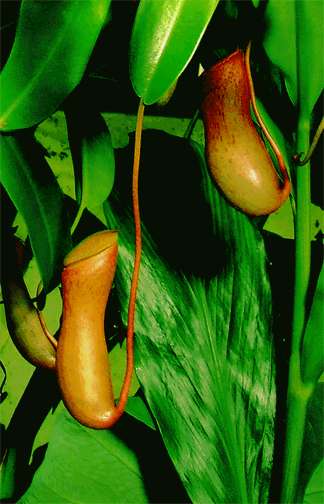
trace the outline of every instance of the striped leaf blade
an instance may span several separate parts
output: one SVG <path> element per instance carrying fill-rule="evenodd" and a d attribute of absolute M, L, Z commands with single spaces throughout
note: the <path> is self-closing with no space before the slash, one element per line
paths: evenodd
<path fill-rule="evenodd" d="M 267 502 L 273 450 L 275 399 L 274 368 L 271 333 L 271 295 L 266 269 L 266 258 L 262 238 L 246 216 L 229 206 L 210 182 L 201 146 L 189 144 L 184 140 L 151 132 L 143 137 L 140 185 L 140 200 L 143 229 L 143 249 L 137 306 L 135 361 L 136 371 L 171 458 L 189 495 L 193 502 L 247 502 L 252 503 Z M 119 259 L 116 283 L 124 309 L 123 316 L 126 323 L 134 244 L 132 211 L 125 209 L 125 194 L 117 182 L 120 195 L 114 191 L 105 206 L 108 225 L 119 230 Z M 152 152 L 157 153 L 152 174 Z M 153 183 L 159 173 L 159 184 Z"/>

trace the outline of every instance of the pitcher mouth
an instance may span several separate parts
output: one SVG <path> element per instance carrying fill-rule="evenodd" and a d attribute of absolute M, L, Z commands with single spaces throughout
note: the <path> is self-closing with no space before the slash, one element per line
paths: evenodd
<path fill-rule="evenodd" d="M 226 64 L 230 61 L 236 58 L 242 58 L 242 61 L 244 61 L 244 53 L 240 47 L 237 47 L 236 51 L 226 56 L 220 60 L 207 70 L 201 74 L 200 78 L 202 85 L 202 96 L 203 98 L 215 89 L 218 85 L 218 81 L 219 77 L 214 77 L 215 70 L 227 65 Z"/>
<path fill-rule="evenodd" d="M 109 248 L 117 242 L 118 238 L 118 232 L 115 230 L 108 230 L 96 233 L 86 238 L 73 249 L 67 256 L 64 261 L 63 265 L 65 269 L 69 268 L 85 260 L 96 256 L 100 254 L 105 250 Z"/>

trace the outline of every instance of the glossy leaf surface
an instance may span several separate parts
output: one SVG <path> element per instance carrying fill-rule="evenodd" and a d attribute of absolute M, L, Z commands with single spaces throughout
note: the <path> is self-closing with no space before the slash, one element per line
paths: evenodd
<path fill-rule="evenodd" d="M 297 496 L 298 502 L 302 502 L 303 497 L 306 498 L 308 492 L 307 488 L 310 484 L 311 479 L 324 456 L 324 382 L 317 382 L 314 392 L 308 404 L 304 438 L 301 459 L 301 465 L 298 479 Z"/>
<path fill-rule="evenodd" d="M 265 22 L 266 28 L 263 43 L 265 49 L 269 57 L 284 73 L 287 89 L 292 102 L 297 106 L 297 90 L 298 86 L 296 36 L 297 32 L 295 4 L 299 4 L 301 8 L 299 15 L 303 15 L 300 21 L 302 32 L 297 34 L 300 38 L 302 59 L 300 63 L 304 68 L 301 72 L 307 77 L 303 84 L 308 103 L 308 114 L 310 114 L 324 87 L 324 62 L 323 57 L 324 45 L 323 28 L 324 6 L 323 2 L 302 0 L 292 1 L 284 1 L 268 0 L 265 11 Z"/>
<path fill-rule="evenodd" d="M 137 95 L 141 97 L 145 104 L 153 104 L 164 95 L 183 71 L 192 57 L 199 43 L 216 8 L 219 0 L 158 0 L 141 0 L 138 9 L 133 27 L 130 45 L 130 74 L 133 87 Z"/>
<path fill-rule="evenodd" d="M 0 135 L 0 142 L 1 182 L 24 220 L 44 287 L 46 293 L 52 290 L 60 281 L 64 257 L 72 248 L 69 219 L 64 201 L 64 197 L 53 173 L 42 154 L 38 151 L 36 146 L 34 150 L 29 149 L 32 141 L 28 138 L 24 140 L 20 137 Z"/>
<path fill-rule="evenodd" d="M 323 265 L 319 276 L 310 314 L 307 323 L 303 340 L 301 369 L 303 382 L 306 383 L 311 382 L 316 383 L 320 376 L 324 371 L 324 265 Z"/>
<path fill-rule="evenodd" d="M 203 147 L 196 144 L 189 145 L 185 140 L 155 132 L 144 132 L 143 137 L 139 187 L 152 187 L 151 191 L 140 190 L 140 203 L 143 226 L 143 249 L 137 301 L 135 363 L 136 372 L 172 460 L 192 501 L 197 502 L 266 502 L 272 459 L 275 398 L 271 334 L 271 303 L 263 243 L 246 216 L 232 208 L 224 201 L 210 181 L 204 160 Z M 123 308 L 122 317 L 126 320 L 134 244 L 132 212 L 125 211 L 126 190 L 116 181 L 119 197 L 114 190 L 105 207 L 108 224 L 119 229 L 119 262 L 117 266 L 116 284 Z M 151 152 L 156 152 L 153 174 Z M 159 172 L 159 184 L 154 183 Z"/>
<path fill-rule="evenodd" d="M 63 410 L 54 425 L 45 461 L 35 475 L 31 486 L 19 501 L 25 504 L 34 503 L 66 503 L 71 502 L 94 503 L 144 503 L 148 502 L 138 462 L 134 452 L 110 430 L 96 431 L 83 426 L 74 420 L 67 411 Z"/>
<path fill-rule="evenodd" d="M 324 459 L 322 459 L 312 477 L 306 490 L 303 502 L 303 504 L 322 504 L 324 497 Z"/>
<path fill-rule="evenodd" d="M 143 400 L 139 397 L 130 397 L 127 402 L 125 410 L 128 414 L 132 416 L 154 430 L 156 429 L 151 415 Z"/>
<path fill-rule="evenodd" d="M 67 121 L 69 141 L 73 163 L 75 178 L 75 185 L 77 201 L 80 207 L 79 212 L 82 212 L 86 208 L 90 209 L 101 205 L 108 197 L 113 187 L 115 172 L 115 164 L 114 151 L 109 130 L 105 122 L 100 113 L 89 110 L 84 111 L 80 103 L 79 108 L 65 111 Z"/>
<path fill-rule="evenodd" d="M 9 58 L 0 76 L 1 96 L 0 126 L 3 131 L 9 131 L 33 126 L 52 114 L 80 81 L 106 17 L 111 0 L 62 2 L 58 1 L 40 1 L 32 2 L 25 0 L 22 3 L 15 41 Z"/>

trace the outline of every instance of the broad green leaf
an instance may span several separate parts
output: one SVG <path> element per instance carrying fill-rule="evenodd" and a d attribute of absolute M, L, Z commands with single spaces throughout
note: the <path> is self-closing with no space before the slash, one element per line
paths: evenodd
<path fill-rule="evenodd" d="M 15 448 L 8 448 L 5 452 L 1 461 L 0 468 L 0 495 L 1 501 L 9 499 L 12 499 L 16 489 L 16 485 L 15 476 L 16 471 L 17 449 Z"/>
<path fill-rule="evenodd" d="M 154 430 L 156 429 L 154 422 L 150 413 L 144 402 L 141 397 L 134 396 L 128 399 L 125 411 L 132 416 Z"/>
<path fill-rule="evenodd" d="M 197 47 L 217 6 L 219 0 L 160 0 L 141 0 L 137 12 L 133 27 L 130 45 L 130 74 L 133 87 L 137 95 L 142 98 L 145 104 L 153 104 L 163 96 L 181 74 L 191 59 Z"/>
<path fill-rule="evenodd" d="M 9 58 L 0 76 L 1 98 L 0 127 L 4 132 L 33 126 L 52 114 L 81 80 L 87 64 L 106 17 L 111 0 L 89 1 L 50 1 L 35 1 L 23 0 L 21 7 L 15 41 Z"/>
<path fill-rule="evenodd" d="M 150 408 L 158 425 L 170 456 L 192 501 L 198 503 L 248 502 L 252 503 L 267 502 L 273 450 L 275 399 L 274 371 L 271 328 L 271 293 L 266 271 L 266 260 L 263 241 L 246 216 L 229 206 L 211 183 L 201 146 L 158 132 L 143 132 L 139 187 L 143 246 L 135 322 L 136 341 L 135 350 L 135 368 Z M 108 226 L 119 229 L 119 256 L 116 275 L 116 287 L 121 300 L 123 320 L 126 324 L 134 248 L 133 215 L 127 207 L 126 172 L 116 184 L 110 198 L 104 205 Z"/>
<path fill-rule="evenodd" d="M 69 141 L 73 163 L 75 177 L 76 195 L 79 206 L 78 215 L 75 222 L 77 223 L 80 216 L 85 208 L 92 209 L 102 204 L 108 197 L 113 187 L 115 172 L 115 164 L 114 151 L 109 130 L 104 120 L 99 112 L 94 112 L 89 109 L 84 110 L 79 101 L 77 109 L 66 108 L 65 112 L 67 123 Z"/>
<path fill-rule="evenodd" d="M 316 289 L 313 300 L 310 314 L 307 323 L 303 340 L 301 370 L 303 382 L 306 383 L 311 382 L 315 384 L 324 370 L 324 265 L 323 265 L 319 276 Z"/>
<path fill-rule="evenodd" d="M 324 499 L 324 459 L 322 459 L 312 477 L 307 487 L 304 498 L 303 504 L 322 504 Z"/>
<path fill-rule="evenodd" d="M 49 292 L 59 283 L 64 259 L 72 247 L 69 219 L 62 192 L 51 169 L 39 149 L 38 145 L 28 136 L 0 135 L 0 148 L 1 182 L 25 222 L 33 251 L 44 287 L 45 292 Z"/>
<path fill-rule="evenodd" d="M 324 383 L 317 383 L 313 394 L 309 401 L 307 408 L 307 413 L 304 437 L 301 458 L 300 471 L 298 476 L 297 497 L 296 502 L 302 502 L 306 489 L 318 465 L 321 461 L 324 455 L 324 387 Z"/>
<path fill-rule="evenodd" d="M 83 426 L 74 420 L 64 408 L 55 422 L 44 461 L 35 474 L 31 486 L 18 502 L 26 504 L 37 503 L 41 504 L 50 503 L 110 503 L 114 504 L 121 503 L 139 504 L 148 502 L 142 477 L 137 459 L 133 451 L 116 435 L 110 430 L 97 431 Z"/>
<path fill-rule="evenodd" d="M 282 71 L 285 77 L 287 89 L 292 102 L 296 107 L 297 103 L 298 77 L 297 72 L 297 56 L 296 37 L 298 33 L 301 46 L 300 52 L 301 58 L 299 70 L 300 74 L 299 78 L 303 78 L 303 87 L 309 116 L 324 87 L 324 62 L 323 58 L 324 44 L 323 28 L 324 8 L 324 3 L 320 1 L 299 0 L 293 1 L 287 1 L 269 0 L 265 9 L 265 30 L 263 44 L 268 56 Z M 296 23 L 296 14 L 298 18 L 298 27 Z"/>

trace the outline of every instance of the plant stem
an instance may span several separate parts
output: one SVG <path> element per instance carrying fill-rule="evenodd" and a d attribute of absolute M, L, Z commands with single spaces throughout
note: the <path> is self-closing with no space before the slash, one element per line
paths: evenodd
<path fill-rule="evenodd" d="M 301 453 L 304 435 L 305 422 L 306 418 L 308 401 L 312 394 L 315 386 L 311 384 L 304 385 L 300 379 L 300 358 L 299 354 L 293 354 L 290 359 L 289 378 L 287 413 L 286 435 L 285 444 L 285 454 L 283 472 L 284 476 L 281 497 L 281 502 L 287 504 L 296 503 L 296 494 L 298 481 Z"/>
<path fill-rule="evenodd" d="M 306 300 L 309 283 L 311 259 L 310 224 L 310 164 L 308 163 L 304 166 L 298 166 L 297 171 L 296 196 L 295 241 L 296 245 L 295 254 L 295 279 L 291 352 L 289 367 L 287 402 L 287 417 L 284 462 L 284 469 L 281 498 L 281 502 L 286 504 L 295 503 L 297 488 L 301 453 L 307 409 L 308 400 L 314 390 L 314 384 L 303 385 L 301 378 L 300 365 L 302 340 L 306 324 Z M 295 2 L 296 26 L 296 48 L 299 118 L 297 130 L 297 152 L 308 152 L 309 146 L 310 120 L 310 105 L 308 101 L 309 90 L 307 86 L 308 79 L 304 53 L 305 47 L 304 4 L 303 0 L 299 0 Z"/>
<path fill-rule="evenodd" d="M 140 267 L 142 244 L 140 214 L 138 188 L 141 147 L 141 143 L 145 105 L 141 98 L 140 100 L 138 111 L 135 138 L 134 160 L 133 169 L 133 182 L 132 186 L 135 232 L 135 254 L 128 313 L 127 332 L 127 364 L 125 376 L 117 407 L 118 414 L 122 414 L 126 406 L 133 372 L 134 359 L 133 352 L 134 327 L 135 321 L 135 314 L 137 294 Z"/>
<path fill-rule="evenodd" d="M 71 229 L 71 235 L 73 234 L 77 226 L 78 225 L 81 218 L 84 210 L 84 206 L 82 205 L 80 205 L 76 216 L 72 226 Z"/>
<path fill-rule="evenodd" d="M 292 334 L 291 355 L 289 367 L 288 392 L 287 397 L 287 416 L 283 482 L 281 502 L 286 503 L 294 503 L 297 487 L 301 452 L 308 400 L 312 392 L 302 384 L 300 370 L 300 355 L 301 345 L 306 323 L 306 298 L 308 289 L 310 273 L 310 170 L 309 164 L 297 168 L 295 236 L 296 245 L 295 254 L 295 277 L 293 323 Z M 298 124 L 297 139 L 298 148 L 307 153 L 309 138 L 309 124 L 301 119 Z"/>
<path fill-rule="evenodd" d="M 295 502 L 299 471 L 301 450 L 303 441 L 304 430 L 308 400 L 312 392 L 308 396 L 309 390 L 301 383 L 300 364 L 301 357 L 300 352 L 302 339 L 306 323 L 306 302 L 310 273 L 310 169 L 308 165 L 297 168 L 296 208 L 295 231 L 295 281 L 291 354 L 289 368 L 287 403 L 287 415 L 284 466 L 281 502 L 286 504 Z M 299 121 L 297 136 L 298 148 L 305 147 L 307 152 L 309 129 L 304 121 Z"/>
<path fill-rule="evenodd" d="M 198 108 L 195 113 L 190 122 L 185 132 L 184 137 L 185 139 L 189 139 L 194 129 L 199 115 L 200 109 Z"/>
<path fill-rule="evenodd" d="M 301 342 L 306 322 L 306 299 L 310 275 L 311 250 L 310 231 L 310 165 L 309 164 L 297 168 L 296 207 L 295 234 L 295 240 L 296 244 L 295 253 L 295 277 L 294 300 L 293 324 L 292 339 L 292 354 L 300 353 Z M 303 146 L 307 149 L 309 142 L 309 124 L 300 121 L 298 127 L 297 136 L 298 140 L 297 143 L 299 148 Z"/>

